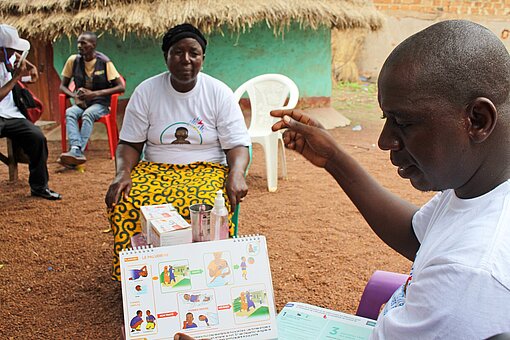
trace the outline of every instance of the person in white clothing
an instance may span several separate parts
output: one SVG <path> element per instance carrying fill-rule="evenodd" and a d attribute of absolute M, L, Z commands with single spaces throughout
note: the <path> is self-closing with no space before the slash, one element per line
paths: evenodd
<path fill-rule="evenodd" d="M 326 169 L 336 180 L 380 238 L 391 247 L 414 262 L 408 282 L 395 292 L 380 315 L 372 335 L 372 339 L 484 339 L 510 330 L 510 56 L 499 38 L 484 27 L 469 21 L 451 20 L 437 23 L 410 37 L 397 46 L 384 63 L 378 79 L 378 98 L 385 123 L 378 142 L 381 149 L 390 151 L 390 158 L 402 178 L 409 179 L 414 188 L 424 191 L 438 191 L 436 196 L 420 208 L 394 195 L 380 185 L 350 156 L 344 151 L 321 125 L 298 110 L 271 112 L 282 119 L 273 126 L 273 130 L 285 129 L 284 140 L 286 147 L 297 151 L 315 165 Z"/>
<path fill-rule="evenodd" d="M 244 176 L 249 160 L 248 148 L 251 142 L 242 113 L 231 89 L 219 80 L 201 72 L 207 41 L 198 29 L 188 23 L 172 27 L 163 38 L 162 50 L 169 71 L 155 76 L 142 82 L 135 90 L 128 104 L 121 131 L 119 145 L 116 151 L 116 175 L 109 188 L 105 199 L 108 209 L 108 214 L 115 238 L 113 279 L 119 280 L 120 272 L 117 253 L 130 245 L 130 236 L 141 231 L 139 219 L 141 205 L 172 203 L 181 215 L 189 221 L 189 205 L 197 203 L 214 204 L 215 192 L 221 189 L 227 192 L 227 207 L 232 213 L 248 192 L 248 188 Z M 230 221 L 232 235 L 234 227 Z"/>
<path fill-rule="evenodd" d="M 29 165 L 29 183 L 32 196 L 38 197 L 50 200 L 60 200 L 62 196 L 48 187 L 49 177 L 47 166 L 48 151 L 46 138 L 41 130 L 25 117 L 26 109 L 23 105 L 19 107 L 20 101 L 14 94 L 19 89 L 16 85 L 24 76 L 28 77 L 30 82 L 38 81 L 38 72 L 36 66 L 26 60 L 21 60 L 19 52 L 30 50 L 30 42 L 20 38 L 16 29 L 12 26 L 5 24 L 0 24 L 0 137 L 8 137 L 13 141 L 13 145 L 19 146 L 28 157 Z"/>

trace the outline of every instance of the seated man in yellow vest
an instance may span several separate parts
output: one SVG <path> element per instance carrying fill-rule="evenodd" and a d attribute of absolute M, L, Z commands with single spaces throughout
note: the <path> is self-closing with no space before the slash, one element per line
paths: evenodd
<path fill-rule="evenodd" d="M 97 36 L 91 32 L 84 32 L 78 38 L 78 54 L 70 56 L 63 68 L 60 91 L 74 99 L 74 105 L 66 109 L 66 126 L 70 147 L 69 151 L 60 155 L 59 162 L 66 166 L 72 166 L 83 164 L 86 160 L 83 152 L 91 135 L 94 122 L 109 112 L 109 107 L 112 94 L 124 92 L 125 88 L 120 80 L 120 76 L 110 59 L 102 53 L 96 50 Z M 68 88 L 72 78 L 76 87 L 74 92 Z M 80 118 L 82 121 L 81 130 L 79 124 Z"/>

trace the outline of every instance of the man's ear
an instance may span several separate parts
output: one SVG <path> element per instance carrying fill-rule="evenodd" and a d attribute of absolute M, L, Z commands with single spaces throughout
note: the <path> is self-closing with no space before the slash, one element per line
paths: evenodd
<path fill-rule="evenodd" d="M 496 125 L 498 113 L 496 108 L 492 101 L 484 97 L 477 97 L 469 104 L 466 110 L 469 122 L 468 132 L 471 139 L 476 143 L 480 143 L 485 141 L 493 131 Z"/>

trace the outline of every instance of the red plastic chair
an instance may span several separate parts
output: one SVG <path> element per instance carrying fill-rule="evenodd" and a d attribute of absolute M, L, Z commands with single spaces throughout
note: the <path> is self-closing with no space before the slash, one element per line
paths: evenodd
<path fill-rule="evenodd" d="M 108 137 L 111 159 L 114 159 L 115 155 L 115 151 L 118 143 L 119 135 L 116 120 L 118 101 L 119 96 L 124 93 L 118 93 L 111 96 L 110 112 L 99 119 L 95 121 L 98 122 L 105 123 Z M 61 122 L 62 153 L 67 151 L 67 137 L 65 115 L 66 108 L 70 106 L 69 98 L 63 93 L 59 93 L 59 110 Z M 73 92 L 75 86 L 74 82 L 69 83 L 69 89 Z M 125 86 L 125 79 L 120 75 L 120 82 Z"/>
<path fill-rule="evenodd" d="M 386 303 L 395 291 L 406 282 L 409 276 L 408 275 L 391 272 L 376 270 L 369 280 L 365 288 L 359 303 L 356 315 L 376 320 L 380 312 L 381 306 Z"/>

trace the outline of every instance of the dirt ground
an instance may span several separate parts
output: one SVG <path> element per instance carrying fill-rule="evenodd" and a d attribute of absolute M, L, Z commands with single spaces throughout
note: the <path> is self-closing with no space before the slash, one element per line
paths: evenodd
<path fill-rule="evenodd" d="M 110 268 L 113 240 L 105 215 L 104 195 L 114 173 L 114 162 L 108 158 L 107 141 L 92 141 L 87 153 L 88 161 L 84 172 L 71 171 L 59 172 L 60 167 L 55 161 L 60 151 L 60 142 L 49 142 L 50 154 L 49 161 L 50 187 L 65 196 L 62 201 L 53 202 L 30 197 L 27 165 L 20 165 L 20 181 L 8 182 L 7 166 L 0 165 L 0 307 L 2 318 L 0 325 L 0 339 L 119 339 L 122 320 L 122 304 L 120 284 L 110 280 Z M 410 263 L 380 241 L 333 179 L 322 169 L 314 167 L 300 156 L 290 151 L 286 154 L 288 173 L 287 180 L 279 180 L 277 193 L 269 193 L 266 188 L 265 167 L 262 148 L 255 144 L 253 160 L 248 177 L 249 193 L 241 208 L 240 234 L 262 234 L 267 236 L 277 311 L 288 301 L 301 301 L 354 314 L 365 283 L 376 269 L 406 273 L 410 268 Z M 374 86 L 342 86 L 334 91 L 334 107 L 352 120 L 351 126 L 330 130 L 337 141 L 388 189 L 417 204 L 424 203 L 432 194 L 415 191 L 408 182 L 399 178 L 386 153 L 377 148 L 377 138 L 383 123 L 376 105 Z M 0 150 L 5 152 L 5 142 L 0 140 Z M 359 124 L 361 131 L 352 131 Z"/>

